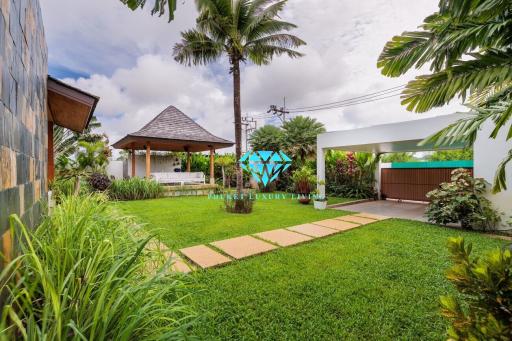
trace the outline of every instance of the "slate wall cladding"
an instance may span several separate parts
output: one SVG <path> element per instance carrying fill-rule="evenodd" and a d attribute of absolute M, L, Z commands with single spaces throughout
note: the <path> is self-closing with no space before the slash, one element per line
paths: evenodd
<path fill-rule="evenodd" d="M 39 222 L 43 207 L 41 199 L 46 198 L 47 188 L 47 119 L 46 102 L 47 90 L 46 86 L 47 76 L 47 49 L 39 0 L 0 0 L 0 180 L 0 236 L 8 229 L 8 216 L 13 213 L 18 214 L 27 225 L 32 227 Z"/>

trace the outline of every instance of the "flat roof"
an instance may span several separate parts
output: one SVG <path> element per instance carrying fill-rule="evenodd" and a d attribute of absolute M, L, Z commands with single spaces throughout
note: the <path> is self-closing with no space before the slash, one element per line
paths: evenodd
<path fill-rule="evenodd" d="M 458 120 L 467 117 L 467 113 L 456 113 L 448 115 L 438 116 L 430 118 L 399 122 L 346 130 L 328 132 L 317 135 L 317 148 L 341 150 L 357 152 L 387 153 L 400 152 L 414 152 L 447 149 L 461 149 L 468 146 L 462 143 L 457 143 L 450 145 L 445 145 L 438 147 L 431 145 L 418 146 L 420 142 Z"/>

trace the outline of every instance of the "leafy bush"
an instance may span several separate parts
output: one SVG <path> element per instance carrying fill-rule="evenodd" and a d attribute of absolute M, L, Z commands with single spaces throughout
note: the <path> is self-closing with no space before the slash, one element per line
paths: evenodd
<path fill-rule="evenodd" d="M 166 275 L 163 268 L 155 275 L 149 275 L 145 267 L 152 254 L 144 249 L 148 239 L 143 240 L 136 237 L 139 228 L 127 218 L 110 211 L 105 196 L 94 195 L 82 197 L 70 196 L 65 198 L 35 231 L 28 231 L 17 217 L 11 217 L 11 231 L 19 247 L 20 255 L 7 265 L 0 275 L 0 288 L 5 300 L 0 321 L 0 340 L 28 339 L 33 340 L 145 340 L 178 338 L 184 332 L 185 324 L 191 322 L 194 314 L 186 303 L 190 288 L 183 277 Z"/>
<path fill-rule="evenodd" d="M 108 189 L 108 188 L 111 184 L 111 180 L 110 179 L 106 174 L 100 173 L 94 173 L 89 176 L 88 181 L 89 185 L 94 191 L 98 191 L 102 192 Z"/>
<path fill-rule="evenodd" d="M 157 198 L 161 197 L 163 194 L 163 187 L 158 182 L 137 177 L 134 177 L 129 179 L 113 180 L 109 188 L 109 195 L 112 199 L 119 200 L 139 200 Z"/>
<path fill-rule="evenodd" d="M 441 184 L 440 188 L 427 193 L 427 196 L 431 201 L 426 210 L 426 214 L 429 221 L 440 224 L 456 223 L 460 222 L 462 227 L 466 229 L 484 229 L 493 228 L 500 220 L 499 214 L 492 208 L 491 203 L 488 199 L 484 197 L 487 187 L 487 183 L 482 179 L 474 179 L 467 169 L 457 169 L 452 172 L 451 182 Z"/>
<path fill-rule="evenodd" d="M 376 194 L 374 187 L 375 181 L 375 172 L 379 161 L 379 157 L 369 153 L 347 153 L 336 151 L 330 151 L 326 156 L 326 190 L 329 195 L 340 197 L 363 199 L 375 198 Z"/>
<path fill-rule="evenodd" d="M 235 193 L 237 192 L 229 193 L 229 192 L 224 195 L 224 202 L 225 210 L 230 213 L 236 213 L 247 214 L 252 212 L 255 200 L 255 196 L 249 191 L 244 191 L 240 196 Z"/>
<path fill-rule="evenodd" d="M 80 189 L 78 193 L 75 192 L 76 188 L 76 179 L 70 178 L 57 178 L 52 182 L 50 184 L 50 190 L 52 191 L 52 195 L 56 202 L 56 203 L 60 203 L 65 197 L 76 194 L 80 196 L 87 195 L 91 193 L 91 189 L 87 183 L 81 179 L 81 185 L 77 187 Z"/>
<path fill-rule="evenodd" d="M 313 171 L 313 170 L 307 167 L 303 167 L 293 172 L 292 177 L 293 182 L 295 186 L 296 193 L 299 194 L 307 195 L 311 193 L 316 183 L 316 176 Z"/>
<path fill-rule="evenodd" d="M 471 256 L 472 246 L 470 242 L 466 247 L 463 238 L 450 238 L 448 245 L 454 264 L 447 273 L 448 280 L 452 282 L 461 294 L 462 299 L 458 299 L 453 296 L 441 296 L 442 314 L 451 321 L 451 326 L 448 331 L 449 338 L 455 340 L 512 340 L 512 257 L 510 249 L 498 249 L 480 259 Z"/>

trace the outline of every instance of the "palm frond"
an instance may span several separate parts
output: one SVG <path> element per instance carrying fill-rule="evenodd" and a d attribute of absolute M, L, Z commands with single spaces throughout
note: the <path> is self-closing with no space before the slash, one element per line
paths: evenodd
<path fill-rule="evenodd" d="M 425 62 L 423 57 L 428 50 L 432 48 L 432 34 L 428 32 L 415 31 L 417 32 L 405 32 L 400 36 L 393 37 L 385 46 L 378 59 L 377 66 L 382 69 L 382 74 L 391 77 L 397 77 L 403 74 L 413 67 L 421 67 Z"/>
<path fill-rule="evenodd" d="M 446 104 L 456 96 L 460 97 L 464 100 L 468 92 L 478 92 L 493 84 L 497 84 L 512 78 L 512 51 L 491 51 L 487 54 L 473 54 L 474 59 L 469 61 L 460 61 L 451 68 L 431 75 L 421 76 L 408 83 L 403 93 L 403 99 L 402 104 L 407 106 L 409 111 L 423 112 Z"/>
<path fill-rule="evenodd" d="M 304 41 L 293 35 L 280 33 L 282 34 L 275 34 L 268 36 L 249 42 L 246 46 L 257 45 L 273 45 L 288 48 L 295 48 L 306 44 Z"/>
<path fill-rule="evenodd" d="M 252 16 L 245 26 L 240 27 L 242 34 L 250 40 L 254 36 L 253 31 L 259 26 L 263 23 L 269 20 L 273 21 L 280 11 L 282 11 L 287 1 L 288 0 L 284 0 L 273 3 L 269 6 L 264 8 L 263 6 L 269 2 L 265 1 L 261 1 L 259 6 L 252 9 Z"/>
<path fill-rule="evenodd" d="M 278 46 L 266 45 L 253 45 L 247 48 L 247 55 L 250 60 L 254 63 L 258 65 L 264 65 L 269 64 L 273 57 L 279 56 L 285 54 L 292 58 L 298 58 L 304 56 L 304 54 L 289 48 L 282 47 Z"/>
<path fill-rule="evenodd" d="M 152 15 L 157 14 L 160 16 L 165 15 L 166 9 L 169 13 L 169 17 L 168 22 L 172 21 L 174 18 L 174 14 L 176 10 L 176 0 L 155 0 L 151 13 Z M 119 0 L 129 8 L 133 10 L 144 7 L 147 1 L 145 0 Z"/>
<path fill-rule="evenodd" d="M 181 43 L 176 44 L 173 50 L 173 53 L 176 61 L 187 66 L 196 65 L 202 65 L 207 64 L 219 58 L 223 52 L 223 48 L 222 44 L 214 41 L 206 35 L 196 30 L 189 30 L 182 33 L 182 39 Z"/>
<path fill-rule="evenodd" d="M 506 173 L 506 169 L 508 165 L 512 160 L 512 149 L 510 150 L 509 150 L 508 154 L 502 161 L 498 166 L 495 176 L 494 180 L 493 189 L 493 193 L 497 193 L 507 189 Z"/>

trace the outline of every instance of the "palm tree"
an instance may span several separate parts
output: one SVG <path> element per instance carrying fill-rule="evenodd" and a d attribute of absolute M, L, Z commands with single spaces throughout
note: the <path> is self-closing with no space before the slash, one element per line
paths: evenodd
<path fill-rule="evenodd" d="M 253 150 L 264 151 L 278 151 L 281 149 L 283 142 L 283 131 L 279 128 L 275 126 L 270 125 L 266 125 L 262 127 L 254 131 L 254 132 L 249 139 L 249 141 Z"/>
<path fill-rule="evenodd" d="M 304 55 L 293 49 L 306 43 L 292 34 L 282 33 L 297 27 L 294 24 L 276 19 L 286 4 L 286 0 L 281 1 L 267 0 L 196 0 L 199 12 L 196 28 L 182 32 L 182 41 L 174 46 L 174 55 L 177 62 L 190 66 L 195 65 L 207 64 L 217 60 L 223 55 L 227 56 L 230 64 L 230 72 L 233 76 L 235 137 L 236 147 L 236 172 L 237 194 L 241 193 L 243 186 L 242 172 L 239 161 L 241 154 L 241 105 L 240 82 L 240 63 L 248 60 L 257 65 L 269 64 L 274 57 L 285 54 L 292 58 L 300 57 Z"/>
<path fill-rule="evenodd" d="M 492 121 L 494 129 L 490 137 L 496 138 L 501 129 L 509 124 L 512 112 L 512 2 L 508 0 L 439 0 L 439 10 L 425 19 L 420 31 L 406 32 L 399 36 L 395 36 L 385 46 L 378 60 L 378 66 L 387 77 L 399 77 L 412 68 L 420 68 L 430 62 L 431 74 L 420 76 L 408 83 L 402 94 L 402 102 L 410 111 L 423 112 L 446 104 L 456 97 L 460 98 L 473 109 L 472 115 L 451 125 L 425 142 L 433 142 L 437 145 L 448 144 L 457 141 L 472 144 L 480 127 L 486 122 Z M 506 189 L 505 165 L 512 160 L 512 149 L 497 170 L 494 187 L 495 192 Z M 507 140 L 512 139 L 512 126 L 509 126 Z"/>
<path fill-rule="evenodd" d="M 316 155 L 316 143 L 317 135 L 325 132 L 325 128 L 323 124 L 312 118 L 301 116 L 296 116 L 296 117 L 284 123 L 282 127 L 284 132 L 284 140 L 285 148 L 293 157 L 296 160 L 303 164 L 307 158 Z"/>

